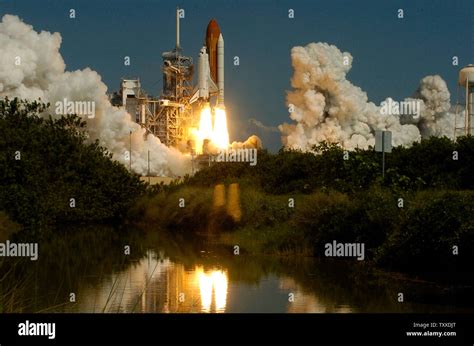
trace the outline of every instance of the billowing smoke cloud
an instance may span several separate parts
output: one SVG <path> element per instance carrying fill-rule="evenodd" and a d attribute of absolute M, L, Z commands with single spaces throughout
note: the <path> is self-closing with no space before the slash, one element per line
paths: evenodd
<path fill-rule="evenodd" d="M 248 123 L 265 132 L 279 132 L 279 131 L 278 127 L 272 126 L 268 126 L 264 124 L 260 121 L 256 119 L 252 118 L 251 117 L 248 121 Z"/>
<path fill-rule="evenodd" d="M 436 75 L 424 77 L 421 81 L 418 89 L 412 97 L 422 100 L 421 118 L 418 124 L 422 137 L 437 136 L 446 136 L 452 138 L 454 133 L 454 119 L 455 113 L 454 108 L 450 103 L 450 93 L 445 82 L 441 77 Z M 458 115 L 458 124 L 464 116 L 464 111 Z"/>
<path fill-rule="evenodd" d="M 239 142 L 235 141 L 231 144 L 231 148 L 234 149 L 240 149 L 244 148 L 249 149 L 262 149 L 262 144 L 261 140 L 258 136 L 254 135 L 251 135 L 247 140 L 243 142 Z"/>
<path fill-rule="evenodd" d="M 33 27 L 22 22 L 17 16 L 5 15 L 0 24 L 0 46 L 2 50 L 0 57 L 0 97 L 17 97 L 31 100 L 40 98 L 44 102 L 50 102 L 52 107 L 48 110 L 48 114 L 54 114 L 56 101 L 91 101 L 95 102 L 95 118 L 83 117 L 87 122 L 88 133 L 91 140 L 99 139 L 100 143 L 113 153 L 113 158 L 127 166 L 129 165 L 130 131 L 132 131 L 131 159 L 133 171 L 140 174 L 146 174 L 148 169 L 148 150 L 150 154 L 150 170 L 152 174 L 173 176 L 182 175 L 190 171 L 190 159 L 182 154 L 177 150 L 166 146 L 153 136 L 148 136 L 145 141 L 145 130 L 132 120 L 130 115 L 124 110 L 111 106 L 106 93 L 107 87 L 101 80 L 100 75 L 88 68 L 71 72 L 65 72 L 65 64 L 59 52 L 61 37 L 59 33 L 39 32 L 34 31 Z"/>
<path fill-rule="evenodd" d="M 392 112 L 384 113 L 381 107 L 369 102 L 366 93 L 346 79 L 346 75 L 351 68 L 353 59 L 349 53 L 340 51 L 337 47 L 323 43 L 312 43 L 304 47 L 295 47 L 290 51 L 294 73 L 291 83 L 294 90 L 287 94 L 287 103 L 290 110 L 290 117 L 296 124 L 283 124 L 279 126 L 283 143 L 288 148 L 308 150 L 314 145 L 324 141 L 341 144 L 345 148 L 351 149 L 372 147 L 375 142 L 374 135 L 376 130 L 392 130 L 393 145 L 410 146 L 413 142 L 432 135 L 453 137 L 454 114 L 450 112 L 450 94 L 444 81 L 440 76 L 428 76 L 422 79 L 418 89 L 412 97 L 402 101 L 419 101 L 419 113 L 401 116 Z M 385 103 L 393 103 L 394 99 L 386 98 Z"/>

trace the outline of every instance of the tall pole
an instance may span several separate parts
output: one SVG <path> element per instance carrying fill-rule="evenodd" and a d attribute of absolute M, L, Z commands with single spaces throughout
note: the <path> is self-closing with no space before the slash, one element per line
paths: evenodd
<path fill-rule="evenodd" d="M 176 18 L 176 48 L 180 48 L 180 34 L 179 11 L 179 7 L 177 7 Z"/>
<path fill-rule="evenodd" d="M 385 144 L 384 146 L 385 138 L 385 131 L 382 131 L 382 169 L 383 177 L 384 179 L 385 169 Z"/>
<path fill-rule="evenodd" d="M 148 181 L 150 184 L 150 152 L 148 149 Z"/>
<path fill-rule="evenodd" d="M 466 83 L 465 87 L 466 91 L 465 96 L 465 133 L 466 137 L 469 133 L 470 129 L 469 108 L 468 110 L 469 102 L 469 78 L 466 78 Z"/>
<path fill-rule="evenodd" d="M 131 167 L 132 157 L 132 132 L 130 129 L 129 142 L 129 166 L 130 172 L 132 171 Z"/>
<path fill-rule="evenodd" d="M 472 105 L 472 94 L 470 93 L 469 82 L 469 76 L 467 76 L 466 81 L 466 109 L 465 111 L 467 115 L 467 123 L 468 129 L 467 134 L 471 134 L 471 115 L 470 113 Z"/>

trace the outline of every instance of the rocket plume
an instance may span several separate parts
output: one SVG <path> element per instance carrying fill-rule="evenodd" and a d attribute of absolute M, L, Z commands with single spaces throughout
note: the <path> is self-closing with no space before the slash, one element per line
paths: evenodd
<path fill-rule="evenodd" d="M 205 140 L 209 141 L 210 148 L 219 149 L 227 149 L 229 146 L 229 137 L 227 125 L 227 121 L 225 109 L 217 107 L 213 108 L 214 118 L 214 123 L 212 120 L 212 113 L 209 104 L 205 104 L 201 111 L 200 116 L 199 129 L 194 131 L 195 145 L 197 153 L 202 153 L 202 146 Z"/>
<path fill-rule="evenodd" d="M 192 136 L 194 137 L 196 153 L 202 154 L 204 140 L 211 138 L 213 133 L 211 108 L 207 103 L 201 110 L 200 114 L 199 129 L 192 129 Z"/>
<path fill-rule="evenodd" d="M 432 135 L 453 137 L 454 114 L 451 110 L 450 95 L 445 82 L 440 76 L 428 76 L 422 79 L 414 96 L 404 101 L 420 101 L 420 116 L 401 116 L 381 113 L 381 108 L 368 101 L 366 93 L 345 78 L 352 65 L 353 57 L 347 52 L 341 52 L 336 46 L 325 43 L 311 43 L 304 47 L 294 47 L 291 51 L 291 57 L 294 73 L 291 82 L 293 89 L 287 96 L 287 103 L 290 110 L 290 118 L 296 123 L 290 124 L 285 123 L 279 126 L 283 143 L 287 148 L 310 150 L 312 146 L 324 141 L 339 144 L 348 149 L 374 147 L 375 140 L 374 135 L 376 130 L 392 130 L 393 145 L 408 146 L 424 137 Z"/>
<path fill-rule="evenodd" d="M 214 110 L 215 114 L 214 127 L 213 132 L 213 136 L 211 140 L 218 148 L 223 149 L 227 149 L 229 145 L 229 136 L 227 126 L 227 118 L 225 109 L 217 107 Z"/>
<path fill-rule="evenodd" d="M 128 167 L 129 161 L 130 137 L 132 142 L 131 147 L 131 166 L 133 171 L 139 174 L 146 174 L 148 165 L 147 156 L 150 151 L 150 170 L 152 174 L 174 176 L 183 175 L 191 170 L 190 158 L 182 154 L 176 149 L 168 147 L 161 143 L 158 138 L 149 135 L 145 141 L 145 130 L 138 125 L 125 110 L 114 107 L 110 104 L 106 93 L 107 89 L 98 73 L 88 68 L 71 72 L 65 70 L 65 63 L 59 51 L 62 39 L 60 33 L 39 32 L 34 31 L 32 26 L 24 23 L 16 16 L 10 15 L 5 15 L 0 24 L 0 44 L 2 51 L 0 58 L 0 97 L 18 97 L 22 99 L 36 100 L 40 97 L 43 102 L 48 102 L 53 106 L 48 110 L 48 114 L 54 115 L 54 104 L 65 99 L 72 101 L 89 101 L 95 103 L 95 117 L 91 118 L 86 117 L 88 134 L 91 141 L 97 140 L 113 154 L 113 158 Z"/>
<path fill-rule="evenodd" d="M 207 139 L 211 139 L 213 134 L 212 117 L 211 110 L 210 108 L 207 104 L 202 110 L 200 115 L 200 119 L 199 134 L 202 140 Z"/>

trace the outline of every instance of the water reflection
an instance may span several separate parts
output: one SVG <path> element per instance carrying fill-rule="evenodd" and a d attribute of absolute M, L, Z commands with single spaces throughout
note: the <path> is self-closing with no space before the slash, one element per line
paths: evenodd
<path fill-rule="evenodd" d="M 349 305 L 343 305 L 329 304 L 320 300 L 316 295 L 307 292 L 297 283 L 291 277 L 285 277 L 280 279 L 279 284 L 280 282 L 279 288 L 284 291 L 292 292 L 294 296 L 293 301 L 287 304 L 287 312 L 292 313 L 347 313 L 354 312 Z"/>
<path fill-rule="evenodd" d="M 132 233 L 134 237 L 126 238 L 113 230 L 99 232 L 93 229 L 69 234 L 67 238 L 59 237 L 41 245 L 42 254 L 35 263 L 10 258 L 0 270 L 0 312 L 145 312 L 182 313 L 275 312 L 308 313 L 393 312 L 440 312 L 473 311 L 469 298 L 461 300 L 465 306 L 455 305 L 460 293 L 433 284 L 402 280 L 376 272 L 368 267 L 345 261 L 333 261 L 271 256 L 254 257 L 245 255 L 234 256 L 232 250 L 213 243 L 166 236 L 156 232 L 143 236 Z M 133 250 L 131 256 L 124 256 L 118 249 L 123 249 L 123 243 L 130 244 Z M 395 298 L 398 292 L 407 292 L 407 303 L 399 304 Z M 71 292 L 76 294 L 76 302 L 69 301 Z M 472 292 L 466 289 L 463 298 L 472 296 Z M 290 292 L 294 299 L 289 299 Z"/>
<path fill-rule="evenodd" d="M 228 291 L 228 276 L 225 270 L 214 268 L 208 269 L 201 265 L 196 265 L 191 268 L 187 268 L 182 264 L 172 262 L 167 258 L 158 256 L 152 251 L 148 251 L 144 258 L 134 263 L 122 272 L 112 274 L 109 278 L 105 278 L 98 286 L 88 286 L 81 288 L 77 296 L 77 303 L 73 308 L 71 305 L 71 311 L 90 312 L 162 312 L 166 313 L 189 312 L 214 312 L 218 313 L 225 312 Z"/>
<path fill-rule="evenodd" d="M 195 268 L 194 272 L 198 279 L 201 302 L 201 312 L 210 312 L 212 311 L 213 296 L 214 298 L 214 312 L 225 312 L 227 296 L 228 278 L 227 273 L 221 270 L 214 270 L 206 272 L 200 266 Z"/>
<path fill-rule="evenodd" d="M 87 286 L 79 290 L 76 306 L 72 306 L 70 311 L 83 312 L 157 312 L 172 313 L 187 312 L 220 313 L 226 312 L 228 296 L 229 277 L 226 269 L 207 267 L 196 264 L 187 269 L 184 264 L 174 263 L 168 258 L 149 250 L 144 258 L 135 262 L 126 269 L 102 279 L 101 283 L 96 286 Z M 251 311 L 252 305 L 260 309 L 252 312 L 292 312 L 296 313 L 311 312 L 350 312 L 350 308 L 336 308 L 328 307 L 327 303 L 321 302 L 314 293 L 307 292 L 291 278 L 286 276 L 281 277 L 273 276 L 262 279 L 262 284 L 241 284 L 237 289 L 233 290 L 233 301 L 231 312 Z M 243 305 L 240 295 L 247 295 L 241 293 L 243 287 L 252 294 Z M 286 297 L 290 292 L 294 294 L 294 300 L 290 303 Z M 266 301 L 269 305 L 261 305 Z"/>

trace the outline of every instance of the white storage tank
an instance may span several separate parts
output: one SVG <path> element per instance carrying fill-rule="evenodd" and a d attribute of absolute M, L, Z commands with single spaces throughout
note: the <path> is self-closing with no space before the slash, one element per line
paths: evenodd
<path fill-rule="evenodd" d="M 461 69 L 459 73 L 459 80 L 458 82 L 460 86 L 465 88 L 465 134 L 472 134 L 472 117 L 474 114 L 473 100 L 474 98 L 474 65 L 470 64 Z"/>
<path fill-rule="evenodd" d="M 470 86 L 474 85 L 474 65 L 470 64 L 460 70 L 459 75 L 459 85 L 465 87 L 466 87 L 466 83 L 467 81 L 469 87 Z"/>

